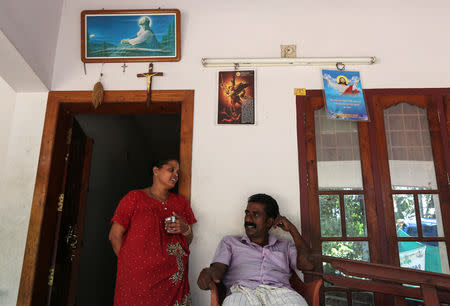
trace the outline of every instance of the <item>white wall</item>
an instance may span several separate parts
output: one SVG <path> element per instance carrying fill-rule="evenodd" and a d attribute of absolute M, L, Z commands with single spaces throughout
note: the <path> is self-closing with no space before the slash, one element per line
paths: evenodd
<path fill-rule="evenodd" d="M 0 252 L 0 305 L 15 305 L 16 303 L 27 233 L 38 160 L 43 126 L 45 108 L 48 93 L 16 93 L 14 112 L 10 114 L 12 123 L 7 155 L 3 173 L 0 177 L 0 239 L 1 243 Z"/>
<path fill-rule="evenodd" d="M 192 245 L 190 273 L 194 305 L 208 305 L 208 294 L 198 290 L 195 282 L 200 269 L 209 264 L 218 241 L 224 234 L 242 233 L 243 211 L 247 197 L 254 192 L 264 192 L 275 195 L 283 212 L 299 226 L 299 201 L 294 87 L 317 89 L 322 87 L 318 67 L 256 68 L 256 124 L 252 126 L 219 126 L 215 123 L 217 119 L 217 69 L 203 68 L 200 63 L 201 57 L 275 57 L 280 55 L 279 44 L 297 43 L 298 56 L 377 56 L 378 62 L 373 66 L 353 67 L 361 70 L 363 85 L 367 88 L 424 87 L 449 87 L 450 81 L 448 48 L 450 43 L 442 35 L 442 30 L 450 27 L 450 2 L 443 0 L 436 0 L 431 3 L 415 0 L 364 2 L 352 0 L 346 2 L 293 0 L 278 2 L 267 0 L 154 1 L 132 0 L 125 2 L 118 0 L 65 1 L 57 47 L 52 90 L 91 90 L 98 77 L 102 64 L 88 64 L 85 76 L 80 58 L 80 12 L 85 9 L 180 8 L 182 16 L 182 60 L 177 63 L 155 63 L 155 71 L 163 71 L 165 76 L 154 78 L 153 89 L 195 89 L 192 191 L 192 205 L 199 222 L 194 230 L 196 237 Z M 145 79 L 136 79 L 136 74 L 147 69 L 147 63 L 129 63 L 126 73 L 122 73 L 121 64 L 104 64 L 102 81 L 106 90 L 145 89 Z M 40 135 L 31 140 L 33 153 L 38 151 Z M 41 117 L 35 115 L 32 122 L 43 121 L 44 104 L 39 104 Z M 20 272 L 16 265 L 15 271 L 7 271 L 11 279 L 18 279 Z M 31 197 L 27 194 L 15 200 L 29 204 Z M 22 132 L 23 126 L 14 126 L 13 132 Z M 23 255 L 23 248 L 16 248 L 13 252 Z M 13 172 L 20 176 L 20 168 Z M 7 219 L 3 211 L 1 219 Z"/>
<path fill-rule="evenodd" d="M 320 67 L 304 67 L 256 68 L 256 126 L 219 126 L 215 123 L 217 119 L 217 69 L 201 67 L 201 57 L 279 57 L 279 44 L 297 43 L 299 56 L 377 56 L 377 65 L 360 67 L 363 84 L 366 88 L 401 87 L 448 87 L 450 83 L 448 47 L 450 43 L 441 36 L 442 30 L 450 27 L 450 3 L 443 0 L 426 4 L 420 1 L 379 1 L 375 4 L 352 0 L 344 2 L 288 0 L 280 3 L 269 0 L 191 1 L 155 1 L 133 0 L 125 2 L 117 0 L 65 1 L 57 50 L 53 90 L 90 90 L 97 80 L 102 64 L 87 64 L 87 76 L 80 61 L 80 12 L 85 9 L 118 8 L 180 8 L 182 20 L 182 60 L 177 63 L 154 63 L 154 71 L 163 71 L 165 76 L 154 78 L 153 89 L 195 89 L 192 191 L 192 205 L 199 222 L 195 229 L 196 237 L 192 245 L 190 273 L 194 305 L 207 305 L 208 295 L 197 288 L 196 279 L 201 268 L 209 264 L 218 241 L 225 234 L 242 233 L 243 211 L 247 197 L 254 192 L 264 192 L 274 195 L 279 202 L 281 209 L 295 224 L 300 225 L 296 132 L 295 101 L 293 88 L 321 89 Z M 126 73 L 122 73 L 121 64 L 105 64 L 103 68 L 103 83 L 106 90 L 145 89 L 145 80 L 136 78 L 136 74 L 146 70 L 147 63 L 129 63 Z"/>
<path fill-rule="evenodd" d="M 12 43 L 0 29 L 0 75 L 15 92 L 41 92 L 48 91 L 48 89 L 34 72 L 30 66 Z"/>
<path fill-rule="evenodd" d="M 14 115 L 14 109 L 16 97 L 16 93 L 0 76 L 0 99 L 2 103 L 2 110 L 0 113 L 0 187 L 1 185 L 1 178 L 3 175 L 5 164 L 8 145 L 11 128 L 13 113 Z"/>

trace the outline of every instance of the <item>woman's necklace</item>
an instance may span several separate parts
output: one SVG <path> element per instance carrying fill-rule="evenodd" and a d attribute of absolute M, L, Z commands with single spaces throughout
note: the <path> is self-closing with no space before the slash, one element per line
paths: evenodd
<path fill-rule="evenodd" d="M 152 194 L 151 189 L 149 192 L 151 197 L 158 201 L 163 205 L 165 211 L 166 209 L 167 211 L 166 203 L 167 205 L 168 195 L 165 195 L 167 196 L 163 198 L 161 197 L 157 197 L 153 192 Z"/>

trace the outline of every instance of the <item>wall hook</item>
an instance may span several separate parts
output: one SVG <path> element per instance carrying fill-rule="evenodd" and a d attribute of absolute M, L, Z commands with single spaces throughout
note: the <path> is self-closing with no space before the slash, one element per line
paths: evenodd
<path fill-rule="evenodd" d="M 337 70 L 341 71 L 345 70 L 345 64 L 341 62 L 337 62 L 336 65 Z"/>

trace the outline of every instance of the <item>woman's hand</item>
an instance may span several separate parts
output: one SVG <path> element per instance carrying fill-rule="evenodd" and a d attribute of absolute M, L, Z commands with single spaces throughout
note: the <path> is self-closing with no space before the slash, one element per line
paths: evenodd
<path fill-rule="evenodd" d="M 166 219 L 165 224 L 165 228 L 168 234 L 181 234 L 185 233 L 190 230 L 190 228 L 188 224 L 186 224 L 184 220 L 174 212 L 173 211 L 173 216 L 175 216 L 175 222 L 167 221 Z"/>

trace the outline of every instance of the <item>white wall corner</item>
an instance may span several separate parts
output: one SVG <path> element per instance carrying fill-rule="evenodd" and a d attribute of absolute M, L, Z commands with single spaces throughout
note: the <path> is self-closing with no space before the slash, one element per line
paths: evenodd
<path fill-rule="evenodd" d="M 0 251 L 0 296 L 0 305 L 16 305 L 17 298 L 27 234 L 39 155 L 48 93 L 17 93 L 9 140 L 8 150 L 3 174 L 0 178 L 0 240 L 2 244 Z"/>
<path fill-rule="evenodd" d="M 40 79 L 18 51 L 1 30 L 0 32 L 0 75 L 9 85 L 15 92 L 41 92 L 48 91 L 48 88 Z"/>

